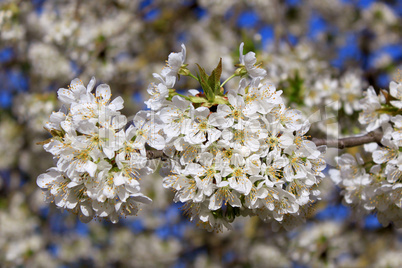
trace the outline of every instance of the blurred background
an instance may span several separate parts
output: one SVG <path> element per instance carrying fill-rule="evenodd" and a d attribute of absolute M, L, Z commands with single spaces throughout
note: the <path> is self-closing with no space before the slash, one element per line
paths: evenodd
<path fill-rule="evenodd" d="M 374 215 L 362 216 L 352 208 L 343 205 L 340 190 L 326 177 L 320 186 L 323 197 L 306 223 L 292 231 L 271 232 L 271 227 L 256 218 L 243 218 L 234 223 L 235 230 L 215 234 L 199 229 L 182 215 L 181 204 L 172 202 L 172 193 L 163 189 L 161 177 L 156 174 L 141 180 L 144 192 L 154 200 L 152 205 L 143 207 L 138 216 L 122 219 L 117 225 L 106 221 L 94 221 L 88 224 L 81 223 L 76 216 L 44 203 L 40 188 L 36 184 L 37 176 L 53 165 L 52 157 L 37 143 L 48 138 L 43 126 L 52 112 L 60 108 L 56 93 L 59 88 L 67 86 L 73 78 L 79 77 L 86 85 L 92 76 L 111 86 L 114 96 L 122 96 L 125 101 L 124 115 L 130 116 L 145 108 L 144 101 L 148 98 L 146 88 L 153 81 L 152 72 L 160 73 L 170 52 L 178 52 L 182 43 L 186 44 L 189 69 L 195 72 L 196 62 L 209 71 L 223 58 L 223 80 L 228 77 L 238 62 L 240 42 L 245 42 L 245 52 L 254 51 L 268 73 L 267 79 L 276 84 L 289 106 L 300 109 L 313 123 L 311 132 L 315 137 L 344 136 L 358 133 L 363 129 L 357 122 L 360 98 L 370 84 L 376 89 L 387 88 L 390 81 L 396 79 L 402 66 L 402 0 L 308 0 L 304 1 L 224 0 L 155 0 L 133 1 L 128 0 L 70 1 L 48 0 L 2 0 L 0 6 L 0 267 L 402 267 L 402 233 L 391 226 L 382 227 Z M 177 87 L 186 95 L 186 90 L 197 87 L 190 79 L 182 78 Z M 309 117 L 325 107 L 325 117 Z M 231 80 L 227 87 L 238 87 Z"/>

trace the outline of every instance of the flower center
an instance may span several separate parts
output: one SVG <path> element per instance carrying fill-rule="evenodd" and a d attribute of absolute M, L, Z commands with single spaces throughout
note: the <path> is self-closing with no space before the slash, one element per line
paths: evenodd
<path fill-rule="evenodd" d="M 206 130 L 207 128 L 207 123 L 204 121 L 199 124 L 199 129 L 202 130 Z"/>
<path fill-rule="evenodd" d="M 241 177 L 243 174 L 243 170 L 240 168 L 236 168 L 233 173 L 235 177 Z"/>
<path fill-rule="evenodd" d="M 234 119 L 239 120 L 239 119 L 243 119 L 241 112 L 242 111 L 236 110 L 235 109 L 232 113 L 232 117 L 233 115 Z"/>

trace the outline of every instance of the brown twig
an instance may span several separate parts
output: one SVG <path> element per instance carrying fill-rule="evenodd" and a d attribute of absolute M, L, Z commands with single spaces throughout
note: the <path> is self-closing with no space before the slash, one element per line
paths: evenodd
<path fill-rule="evenodd" d="M 323 139 L 313 138 L 312 140 L 316 145 L 317 146 L 325 145 L 328 147 L 337 148 L 341 149 L 349 147 L 353 147 L 373 142 L 380 143 L 383 136 L 382 132 L 375 131 L 377 132 L 370 132 L 365 135 L 361 136 L 350 137 L 339 139 Z"/>
<path fill-rule="evenodd" d="M 154 151 L 147 151 L 146 156 L 149 159 L 155 159 L 164 157 L 165 155 L 163 151 L 156 150 Z"/>

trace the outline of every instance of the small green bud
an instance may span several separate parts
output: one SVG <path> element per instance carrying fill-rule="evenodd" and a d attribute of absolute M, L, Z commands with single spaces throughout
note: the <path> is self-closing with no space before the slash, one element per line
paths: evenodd
<path fill-rule="evenodd" d="M 190 70 L 189 70 L 185 67 L 188 65 L 182 65 L 178 72 L 179 75 L 182 75 L 187 76 L 191 73 Z"/>
<path fill-rule="evenodd" d="M 237 70 L 236 68 L 235 75 L 238 76 L 243 76 L 247 74 L 247 70 L 246 70 L 245 66 L 243 66 L 239 67 Z"/>

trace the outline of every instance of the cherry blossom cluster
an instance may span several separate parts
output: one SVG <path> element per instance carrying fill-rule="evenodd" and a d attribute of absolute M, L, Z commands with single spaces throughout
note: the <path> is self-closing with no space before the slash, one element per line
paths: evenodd
<path fill-rule="evenodd" d="M 157 84 L 151 84 L 148 91 L 152 97 L 146 102 L 155 117 L 155 127 L 163 137 L 165 142 L 163 151 L 167 159 L 160 171 L 163 181 L 164 187 L 172 189 L 175 193 L 174 201 L 185 203 L 184 209 L 190 218 L 209 230 L 221 230 L 223 226 L 230 228 L 230 223 L 238 216 L 257 215 L 263 220 L 290 227 L 307 213 L 308 207 L 320 192 L 315 188 L 323 176 L 321 172 L 325 166 L 321 151 L 305 136 L 310 126 L 308 121 L 303 122 L 301 114 L 298 110 L 286 108 L 281 97 L 281 91 L 277 91 L 274 85 L 263 79 L 267 72 L 257 66 L 254 52 L 243 55 L 243 43 L 240 47 L 240 63 L 233 77 L 247 75 L 252 79 L 242 78 L 237 88 L 229 88 L 225 90 L 219 81 L 217 87 L 213 80 L 220 71 L 220 64 L 209 77 L 201 67 L 197 78 L 191 74 L 184 63 L 186 54 L 184 45 L 182 52 L 170 54 L 166 67 L 161 74 L 153 74 L 161 81 Z M 176 78 L 179 74 L 194 77 L 200 82 L 203 92 L 194 89 L 189 90 L 190 96 L 179 95 L 173 88 Z"/>
<path fill-rule="evenodd" d="M 402 227 L 402 156 L 400 153 L 402 145 L 402 117 L 401 113 L 402 103 L 402 83 L 393 81 L 389 84 L 389 92 L 382 90 L 378 95 L 371 86 L 367 91 L 366 95 L 361 102 L 363 109 L 359 117 L 359 121 L 366 126 L 366 131 L 378 131 L 382 129 L 383 136 L 381 140 L 380 144 L 375 143 L 367 144 L 363 147 L 367 153 L 371 154 L 370 159 L 364 161 L 363 157 L 359 155 L 353 156 L 349 154 L 345 154 L 336 159 L 340 169 L 330 171 L 331 177 L 343 190 L 344 202 L 356 208 L 357 211 L 363 214 L 375 212 L 380 222 L 386 227 L 392 221 L 398 228 Z"/>
<path fill-rule="evenodd" d="M 37 178 L 37 185 L 44 190 L 46 199 L 55 203 L 58 207 L 69 210 L 80 215 L 80 219 L 85 222 L 89 221 L 94 217 L 108 218 L 113 222 L 117 222 L 120 214 L 125 215 L 135 215 L 139 210 L 138 203 L 150 203 L 150 199 L 141 193 L 139 180 L 141 175 L 149 172 L 145 148 L 147 127 L 144 113 L 137 114 L 133 123 L 127 128 L 127 118 L 119 112 L 123 107 L 123 100 L 120 96 L 111 101 L 111 91 L 109 85 L 103 84 L 96 87 L 96 92 L 92 93 L 96 81 L 93 77 L 86 88 L 79 79 L 74 79 L 67 89 L 63 88 L 58 90 L 58 99 L 65 105 L 57 112 L 53 112 L 45 128 L 51 133 L 52 137 L 44 143 L 44 149 L 53 155 L 56 165 Z"/>
<path fill-rule="evenodd" d="M 321 59 L 315 54 L 314 47 L 311 42 L 304 41 L 299 43 L 293 48 L 287 45 L 282 46 L 279 52 L 274 53 L 273 49 L 262 54 L 264 60 L 265 66 L 268 70 L 268 78 L 285 90 L 288 95 L 285 96 L 285 101 L 297 103 L 301 106 L 309 107 L 308 111 L 317 106 L 325 105 L 326 109 L 331 108 L 334 112 L 343 109 L 348 116 L 360 110 L 359 100 L 360 100 L 364 83 L 360 73 L 356 70 L 346 72 L 339 78 L 328 62 Z M 304 96 L 298 99 L 297 96 Z"/>

